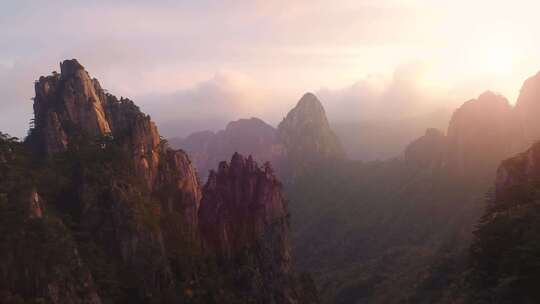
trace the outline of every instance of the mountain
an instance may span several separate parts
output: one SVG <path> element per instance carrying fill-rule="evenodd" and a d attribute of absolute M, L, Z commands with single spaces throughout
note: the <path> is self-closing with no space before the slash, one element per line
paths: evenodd
<path fill-rule="evenodd" d="M 497 166 L 500 161 L 515 152 L 513 145 L 515 135 L 513 131 L 515 125 L 513 109 L 505 98 L 492 92 L 485 92 L 476 99 L 469 100 L 454 112 L 450 121 L 447 134 L 448 146 L 446 160 L 446 165 L 450 173 L 461 178 L 476 178 L 483 180 L 493 178 Z"/>
<path fill-rule="evenodd" d="M 540 294 L 536 287 L 540 274 L 538 268 L 540 249 L 538 238 L 540 227 L 540 210 L 537 205 L 540 173 L 539 161 L 540 157 L 540 134 L 534 112 L 540 108 L 540 73 L 525 81 L 513 112 L 513 120 L 512 137 L 505 142 L 505 146 L 519 150 L 533 142 L 526 150 L 501 162 L 495 174 L 494 189 L 487 194 L 484 213 L 477 223 L 472 243 L 467 253 L 463 254 L 467 261 L 466 266 L 448 271 L 455 277 L 443 288 L 453 290 L 454 295 L 459 293 L 460 301 L 466 303 L 536 303 L 540 301 Z M 440 303 L 451 303 L 457 298 L 453 296 L 445 301 Z"/>
<path fill-rule="evenodd" d="M 428 129 L 425 134 L 409 144 L 401 157 L 385 161 L 368 162 L 346 161 L 339 164 L 313 166 L 287 186 L 286 192 L 291 201 L 291 214 L 303 216 L 301 221 L 292 221 L 293 252 L 300 270 L 311 271 L 321 291 L 323 303 L 452 303 L 452 299 L 463 299 L 466 291 L 459 289 L 464 279 L 460 272 L 467 272 L 469 246 L 475 239 L 473 232 L 484 207 L 485 194 L 492 187 L 499 162 L 524 148 L 524 134 L 534 134 L 535 124 L 521 119 L 520 104 L 513 108 L 503 96 L 487 91 L 475 99 L 467 101 L 453 113 L 446 134 L 435 129 Z M 532 96 L 526 107 L 532 110 L 540 101 L 535 87 L 529 79 L 523 87 L 519 100 Z"/>
<path fill-rule="evenodd" d="M 97 80 L 92 78 L 76 60 L 67 60 L 61 63 L 61 72 L 40 79 L 35 83 L 34 123 L 24 143 L 3 134 L 0 138 L 0 168 L 3 178 L 0 182 L 0 286 L 1 297 L 15 303 L 22 301 L 56 303 L 317 303 L 317 296 L 314 284 L 307 275 L 298 276 L 290 267 L 290 250 L 287 221 L 288 213 L 279 183 L 268 166 L 261 168 L 252 160 L 235 154 L 228 172 L 224 162 L 203 188 L 186 152 L 171 149 L 161 137 L 155 124 L 129 99 L 118 99 L 104 91 Z M 224 237 L 234 242 L 225 253 L 212 241 Z M 229 214 L 241 214 L 244 221 L 227 222 Z M 212 221 L 218 221 L 222 225 L 214 226 Z"/>
<path fill-rule="evenodd" d="M 275 166 L 279 167 L 284 155 L 283 147 L 277 141 L 275 128 L 267 124 L 263 121 L 257 118 L 237 120 L 229 123 L 225 129 L 216 133 L 209 131 L 196 132 L 184 139 L 169 139 L 170 144 L 177 148 L 181 148 L 187 152 L 193 160 L 194 164 L 198 171 L 201 177 L 206 177 L 209 171 L 217 166 L 222 159 L 226 159 L 235 152 L 247 155 L 251 155 L 255 160 L 261 162 L 270 161 Z"/>
<path fill-rule="evenodd" d="M 447 144 L 447 139 L 444 134 L 440 130 L 432 128 L 428 128 L 425 133 L 425 135 L 413 141 L 405 148 L 404 155 L 404 161 L 418 167 L 430 167 L 435 169 L 443 164 L 443 159 L 445 155 Z"/>
<path fill-rule="evenodd" d="M 306 93 L 286 116 L 276 129 L 257 118 L 242 119 L 229 123 L 225 129 L 218 132 L 204 131 L 194 133 L 184 139 L 174 138 L 169 140 L 174 147 L 184 149 L 194 160 L 194 164 L 203 177 L 209 170 L 217 165 L 224 156 L 237 152 L 248 155 L 252 155 L 255 160 L 263 162 L 271 162 L 281 178 L 288 179 L 308 166 L 322 162 L 329 162 L 346 159 L 346 155 L 339 139 L 331 129 L 322 105 L 315 95 L 311 93 Z"/>
<path fill-rule="evenodd" d="M 307 167 L 322 162 L 332 160 L 341 160 L 346 158 L 344 150 L 339 139 L 332 130 L 327 119 L 323 106 L 314 94 L 310 93 L 305 93 L 297 104 L 287 115 L 278 126 L 277 135 L 279 142 L 283 144 L 287 152 L 288 170 L 293 170 L 292 175 L 298 174 L 298 170 L 303 170 Z"/>
<path fill-rule="evenodd" d="M 282 146 L 285 156 L 277 171 L 287 179 L 285 192 L 291 203 L 293 256 L 297 257 L 295 265 L 299 270 L 313 273 L 324 303 L 450 303 L 469 300 L 471 295 L 483 297 L 480 286 L 488 286 L 498 294 L 507 287 L 469 277 L 465 273 L 476 273 L 486 278 L 497 277 L 478 266 L 470 267 L 469 247 L 476 248 L 485 240 L 478 240 L 484 228 L 473 234 L 484 207 L 485 193 L 491 190 L 499 162 L 522 150 L 540 137 L 534 114 L 540 102 L 540 75 L 525 81 L 515 108 L 503 96 L 488 91 L 466 102 L 454 111 L 445 132 L 429 127 L 423 135 L 406 145 L 401 157 L 382 161 L 364 162 L 347 160 L 337 137 L 333 132 L 320 103 L 313 94 L 307 93 L 289 113 L 275 131 L 274 143 Z M 475 261 L 491 261 L 490 255 L 505 251 L 500 246 L 487 249 Z M 202 142 L 209 156 L 213 150 L 205 141 L 208 134 L 200 133 L 192 137 L 194 142 Z M 501 229 L 500 237 L 518 238 Z M 499 229 L 487 224 L 486 233 L 494 233 L 489 229 Z M 505 282 L 515 278 L 502 273 Z M 354 135 L 361 138 L 367 130 Z M 479 285 L 469 286 L 471 280 Z M 374 132 L 383 137 L 386 133 Z M 525 227 L 536 227 L 528 223 Z M 519 254 L 518 259 L 526 259 Z"/>

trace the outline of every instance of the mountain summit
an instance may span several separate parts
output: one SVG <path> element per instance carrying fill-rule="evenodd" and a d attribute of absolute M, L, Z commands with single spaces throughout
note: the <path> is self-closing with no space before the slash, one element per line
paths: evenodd
<path fill-rule="evenodd" d="M 321 103 L 315 95 L 311 93 L 306 93 L 299 101 L 296 106 L 292 109 L 278 126 L 278 139 L 285 147 L 289 163 L 296 168 L 295 170 L 303 170 L 305 167 L 330 160 L 337 160 L 346 158 L 344 150 L 339 139 L 331 129 L 323 107 Z"/>

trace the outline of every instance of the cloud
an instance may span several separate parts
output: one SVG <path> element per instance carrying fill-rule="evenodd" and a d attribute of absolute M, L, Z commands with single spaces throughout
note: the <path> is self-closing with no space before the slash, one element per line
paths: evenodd
<path fill-rule="evenodd" d="M 397 67 L 390 79 L 379 75 L 371 75 L 349 86 L 339 89 L 322 89 L 318 93 L 327 110 L 330 120 L 337 122 L 356 122 L 364 120 L 379 120 L 388 119 L 397 120 L 403 118 L 421 115 L 444 108 L 452 107 L 455 103 L 450 88 L 442 88 L 425 80 L 430 78 L 430 66 L 421 62 L 411 62 Z"/>
<path fill-rule="evenodd" d="M 218 73 L 212 78 L 185 89 L 180 90 L 170 94 L 165 94 L 141 96 L 137 98 L 145 111 L 152 114 L 153 119 L 159 123 L 161 132 L 167 136 L 183 136 L 192 132 L 205 129 L 216 130 L 221 128 L 230 121 L 245 117 L 262 115 L 269 106 L 269 99 L 264 90 L 259 87 L 250 79 L 242 74 L 227 71 Z"/>

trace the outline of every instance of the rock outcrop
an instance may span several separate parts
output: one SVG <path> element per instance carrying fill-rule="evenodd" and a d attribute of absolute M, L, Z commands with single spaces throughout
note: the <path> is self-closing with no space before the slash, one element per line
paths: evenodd
<path fill-rule="evenodd" d="M 328 122 L 323 106 L 314 94 L 310 93 L 306 93 L 299 101 L 296 106 L 292 109 L 278 126 L 278 139 L 284 146 L 287 154 L 288 168 L 293 171 L 291 174 L 293 176 L 303 171 L 307 167 L 323 162 L 331 160 L 341 160 L 346 158 L 346 155 L 338 137 L 333 132 Z"/>
<path fill-rule="evenodd" d="M 198 179 L 186 154 L 181 151 L 170 150 L 161 140 L 157 128 L 148 115 L 143 114 L 132 101 L 105 93 L 96 79 L 92 79 L 76 60 L 66 60 L 61 65 L 61 74 L 40 78 L 36 84 L 35 113 L 35 127 L 28 140 L 37 152 L 42 152 L 49 158 L 69 150 L 81 150 L 85 144 L 98 139 L 104 150 L 109 145 L 119 147 L 122 161 L 126 162 L 126 168 L 132 168 L 132 181 L 127 181 L 123 174 L 115 174 L 110 167 L 103 168 L 102 177 L 110 179 L 107 186 L 87 178 L 83 168 L 77 184 L 73 184 L 73 190 L 79 198 L 79 208 L 75 211 L 81 222 L 83 229 L 91 235 L 93 240 L 107 249 L 109 255 L 122 260 L 126 269 L 134 270 L 138 277 L 136 285 L 141 291 L 141 296 L 149 295 L 172 286 L 172 274 L 164 239 L 196 238 L 197 210 L 200 197 L 200 189 Z M 161 218 L 165 222 L 178 221 L 178 225 L 169 225 L 167 229 L 157 229 L 147 222 L 159 222 Z M 193 243 L 197 241 L 187 239 Z"/>
<path fill-rule="evenodd" d="M 96 136 L 112 132 L 105 116 L 104 103 L 96 89 L 99 85 L 96 80 L 91 79 L 82 66 L 75 60 L 67 60 L 60 64 L 62 74 L 54 73 L 50 76 L 40 78 L 35 85 L 36 96 L 34 102 L 35 123 L 36 129 L 42 131 L 40 145 L 48 155 L 58 152 L 66 151 L 68 147 L 68 137 L 82 130 L 90 135 Z"/>
<path fill-rule="evenodd" d="M 241 154 L 235 153 L 230 163 L 224 162 L 220 163 L 218 171 L 211 171 L 208 181 L 204 188 L 204 194 L 199 213 L 201 220 L 200 224 L 205 247 L 219 256 L 229 258 L 239 253 L 246 244 L 252 244 L 259 240 L 262 240 L 267 230 L 275 228 L 283 231 L 287 231 L 287 213 L 284 199 L 281 190 L 281 186 L 268 163 L 261 169 L 251 156 L 246 159 Z M 283 240 L 280 246 L 286 249 L 282 258 L 288 265 L 289 257 L 287 240 Z"/>
<path fill-rule="evenodd" d="M 307 300 L 306 294 L 310 293 L 295 276 L 291 268 L 291 250 L 289 236 L 289 217 L 286 204 L 281 189 L 281 183 L 277 180 L 268 162 L 261 168 L 251 157 L 245 158 L 236 152 L 229 163 L 222 161 L 217 172 L 211 171 L 208 181 L 205 185 L 199 213 L 201 232 L 205 251 L 209 254 L 217 257 L 223 264 L 231 266 L 236 281 L 247 281 L 244 291 L 246 298 L 257 303 L 315 303 Z M 251 267 L 241 266 L 240 261 L 247 262 Z"/>

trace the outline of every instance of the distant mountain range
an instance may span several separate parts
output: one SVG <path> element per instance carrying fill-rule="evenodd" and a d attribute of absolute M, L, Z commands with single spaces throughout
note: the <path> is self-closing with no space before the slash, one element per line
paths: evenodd
<path fill-rule="evenodd" d="M 477 257 L 468 255 L 471 244 L 482 244 L 486 227 L 474 238 L 473 232 L 485 206 L 485 196 L 492 187 L 500 161 L 526 149 L 540 138 L 540 126 L 535 118 L 540 102 L 540 74 L 525 81 L 515 108 L 504 97 L 489 91 L 465 103 L 450 116 L 447 131 L 440 131 L 441 126 L 424 125 L 425 134 L 407 144 L 398 142 L 417 131 L 410 122 L 400 126 L 364 126 L 368 131 L 352 125 L 335 125 L 344 142 L 343 147 L 331 128 L 320 103 L 314 95 L 307 93 L 276 129 L 257 119 L 243 120 L 233 123 L 244 127 L 236 130 L 230 127 L 216 134 L 204 133 L 194 134 L 187 139 L 174 141 L 174 145 L 184 148 L 197 159 L 197 155 L 204 155 L 204 161 L 194 163 L 199 168 L 209 167 L 208 159 L 217 159 L 216 151 L 232 152 L 235 148 L 260 160 L 273 162 L 286 181 L 286 193 L 291 202 L 294 252 L 300 269 L 314 272 L 325 303 L 453 303 L 454 299 L 474 304 L 482 291 L 460 272 L 475 273 L 479 268 L 470 266 L 468 261 Z M 397 157 L 387 160 L 368 162 L 348 160 L 343 151 L 346 146 L 362 158 L 390 157 L 402 144 L 402 152 Z M 447 114 L 441 112 L 425 119 L 439 124 Z M 386 139 L 390 145 L 383 153 L 375 152 Z M 489 288 L 505 290 L 512 287 L 502 287 L 492 282 Z M 497 180 L 506 179 L 505 174 L 499 169 Z M 389 134 L 395 134 L 395 140 L 388 140 Z M 490 221 L 482 225 L 489 228 Z"/>
<path fill-rule="evenodd" d="M 428 129 L 425 134 L 407 146 L 402 157 L 386 161 L 369 162 L 345 161 L 339 165 L 319 166 L 287 186 L 287 193 L 291 202 L 291 212 L 302 220 L 293 221 L 294 252 L 298 258 L 299 269 L 311 269 L 318 281 L 324 303 L 534 303 L 540 299 L 531 287 L 537 276 L 533 263 L 540 261 L 534 257 L 537 234 L 533 233 L 522 235 L 512 229 L 510 224 L 522 220 L 511 212 L 522 202 L 530 207 L 539 188 L 534 179 L 535 150 L 504 162 L 498 170 L 501 161 L 529 147 L 532 142 L 540 140 L 540 130 L 535 120 L 531 119 L 540 103 L 540 76 L 536 75 L 525 82 L 515 108 L 499 94 L 487 92 L 463 104 L 452 116 L 446 134 L 436 129 Z M 535 213 L 520 214 L 528 219 L 516 226 L 523 231 L 536 228 Z M 496 181 L 495 199 L 489 198 L 494 181 Z M 500 191 L 512 193 L 511 199 L 500 197 Z M 474 229 L 485 211 L 479 231 Z M 530 251 L 520 252 L 521 246 Z M 485 212 L 487 194 L 489 203 Z M 507 243 L 498 244 L 498 239 Z M 501 213 L 496 210 L 508 210 Z"/>
<path fill-rule="evenodd" d="M 242 119 L 229 123 L 225 129 L 216 133 L 209 131 L 196 132 L 184 139 L 174 138 L 169 140 L 170 144 L 176 148 L 185 150 L 192 158 L 201 176 L 205 176 L 210 168 L 215 167 L 221 159 L 236 152 L 248 155 L 261 162 L 271 162 L 281 177 L 287 179 L 292 176 L 298 175 L 306 168 L 318 163 L 345 159 L 346 155 L 339 139 L 331 129 L 322 105 L 315 95 L 311 93 L 306 93 L 286 116 L 276 129 L 257 118 Z"/>

